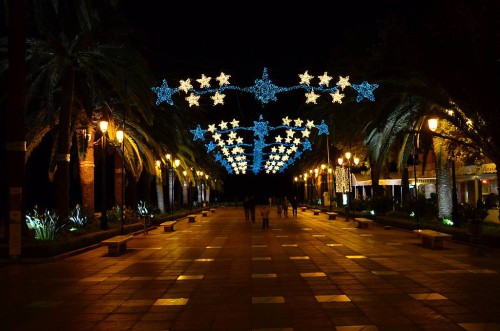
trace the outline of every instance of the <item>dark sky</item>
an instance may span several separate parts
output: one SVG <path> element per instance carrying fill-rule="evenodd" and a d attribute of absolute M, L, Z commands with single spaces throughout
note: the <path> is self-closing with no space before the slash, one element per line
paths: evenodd
<path fill-rule="evenodd" d="M 261 77 L 263 68 L 267 67 L 271 80 L 279 86 L 289 86 L 299 84 L 298 74 L 308 70 L 313 75 L 319 75 L 326 71 L 334 76 L 339 74 L 335 69 L 326 67 L 330 55 L 343 49 L 349 43 L 356 43 L 360 49 L 376 35 L 377 20 L 386 10 L 377 2 L 332 1 L 299 3 L 287 2 L 282 5 L 260 4 L 253 2 L 235 2 L 230 6 L 208 2 L 197 4 L 190 2 L 176 2 L 174 7 L 170 2 L 126 0 L 121 2 L 122 8 L 145 42 L 145 48 L 160 85 L 162 79 L 167 79 L 169 86 L 176 87 L 180 79 L 197 79 L 203 74 L 214 77 L 222 71 L 231 75 L 231 84 L 241 86 L 251 86 L 254 80 Z M 228 116 L 229 121 L 235 117 L 249 124 L 261 114 L 267 119 L 282 118 L 281 114 L 297 115 L 301 106 L 284 101 L 285 97 L 280 95 L 278 102 L 264 106 L 250 98 L 240 98 L 235 102 L 229 97 L 225 108 L 213 110 L 214 118 Z M 278 195 L 290 195 L 294 194 L 290 173 L 277 176 L 228 176 L 225 181 L 226 196 L 239 196 L 248 191 L 257 196 Z"/>

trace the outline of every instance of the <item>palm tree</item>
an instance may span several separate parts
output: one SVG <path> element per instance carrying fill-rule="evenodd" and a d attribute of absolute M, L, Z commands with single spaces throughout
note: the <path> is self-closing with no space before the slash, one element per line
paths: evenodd
<path fill-rule="evenodd" d="M 50 125 L 55 137 L 55 151 L 51 170 L 54 174 L 56 189 L 56 207 L 62 216 L 67 215 L 69 208 L 69 164 L 72 141 L 78 129 L 87 127 L 91 122 L 93 110 L 100 109 L 109 118 L 116 116 L 115 110 L 111 105 L 118 100 L 125 105 L 127 112 L 131 115 L 133 104 L 134 118 L 141 118 L 147 123 L 151 123 L 153 98 L 150 88 L 153 80 L 141 55 L 127 44 L 115 31 L 100 32 L 102 23 L 93 8 L 90 2 L 84 0 L 69 3 L 56 1 L 51 2 L 39 1 L 36 7 L 39 35 L 28 41 L 28 61 L 30 68 L 31 94 L 39 97 L 30 103 L 34 109 L 40 109 L 47 114 L 42 124 Z M 110 9 L 105 3 L 98 3 L 104 11 Z M 124 81 L 129 81 L 129 92 L 124 90 Z M 39 107 L 40 100 L 49 100 Z"/>

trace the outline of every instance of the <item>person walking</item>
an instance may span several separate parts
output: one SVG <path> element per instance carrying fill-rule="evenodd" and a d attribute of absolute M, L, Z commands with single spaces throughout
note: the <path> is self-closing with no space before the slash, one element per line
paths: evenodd
<path fill-rule="evenodd" d="M 298 202 L 297 197 L 295 197 L 291 200 L 292 214 L 293 218 L 297 218 L 297 216 Z"/>
<path fill-rule="evenodd" d="M 244 210 L 245 220 L 248 222 L 250 219 L 250 206 L 249 197 L 245 197 L 243 202 L 243 206 Z"/>
<path fill-rule="evenodd" d="M 281 204 L 277 204 L 276 206 L 277 214 L 278 218 L 281 218 L 282 210 L 282 206 Z"/>
<path fill-rule="evenodd" d="M 287 218 L 288 216 L 288 207 L 289 203 L 287 198 L 286 195 L 282 201 L 282 205 L 284 217 Z"/>
<path fill-rule="evenodd" d="M 264 229 L 269 228 L 269 220 L 270 210 L 269 206 L 265 205 L 264 205 L 261 211 L 262 221 L 262 228 Z"/>

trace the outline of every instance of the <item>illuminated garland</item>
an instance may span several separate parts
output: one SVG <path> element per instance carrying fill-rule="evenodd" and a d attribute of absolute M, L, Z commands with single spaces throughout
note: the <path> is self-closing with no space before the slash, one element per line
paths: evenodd
<path fill-rule="evenodd" d="M 336 188 L 336 192 L 341 193 L 349 192 L 349 180 L 348 169 L 345 167 L 341 166 L 337 166 L 335 170 Z"/>
<path fill-rule="evenodd" d="M 264 121 L 261 114 L 258 121 L 254 121 L 253 126 L 247 127 L 239 126 L 239 121 L 235 120 L 228 122 L 222 121 L 218 124 L 210 124 L 207 129 L 202 129 L 199 124 L 194 130 L 189 130 L 194 134 L 193 141 L 200 140 L 205 142 L 205 135 L 209 136 L 209 142 L 205 145 L 208 153 L 213 153 L 216 161 L 220 163 L 231 174 L 245 174 L 249 168 L 255 175 L 264 169 L 266 174 L 281 172 L 300 158 L 303 152 L 311 149 L 311 143 L 308 139 L 312 129 L 318 129 L 318 135 L 329 134 L 328 127 L 323 121 L 316 126 L 313 121 L 308 120 L 304 121 L 299 118 L 293 120 L 286 117 L 282 119 L 282 125 L 276 126 L 270 126 L 268 121 Z M 253 143 L 244 142 L 244 138 L 240 132 L 252 131 Z M 272 140 L 266 143 L 266 138 Z"/>
<path fill-rule="evenodd" d="M 221 72 L 219 76 L 214 79 L 218 82 L 218 87 L 212 88 L 210 83 L 213 78 L 202 74 L 201 78 L 193 80 L 189 78 L 185 80 L 180 80 L 179 87 L 175 88 L 169 87 L 167 81 L 163 80 L 162 86 L 151 88 L 157 95 L 156 105 L 160 105 L 163 101 L 170 105 L 175 105 L 172 96 L 182 92 L 186 94 L 185 100 L 187 101 L 190 107 L 195 106 L 199 106 L 200 95 L 213 94 L 209 97 L 213 100 L 213 105 L 224 104 L 225 91 L 234 90 L 254 94 L 256 99 L 263 104 L 267 104 L 271 101 L 277 101 L 277 94 L 298 90 L 305 90 L 306 103 L 311 103 L 316 104 L 318 99 L 321 95 L 320 93 L 326 93 L 330 94 L 332 103 L 337 103 L 341 104 L 345 94 L 342 93 L 348 86 L 358 92 L 356 99 L 357 102 L 367 99 L 371 101 L 375 100 L 373 92 L 380 85 L 376 84 L 370 84 L 365 81 L 358 85 L 349 83 L 349 76 L 344 77 L 340 76 L 335 86 L 329 87 L 330 81 L 334 78 L 325 73 L 321 76 L 317 76 L 319 81 L 315 87 L 311 86 L 311 81 L 316 77 L 309 75 L 307 69 L 303 74 L 299 74 L 300 81 L 298 85 L 287 87 L 281 87 L 274 84 L 269 78 L 267 68 L 264 68 L 262 78 L 254 80 L 254 85 L 247 87 L 231 86 L 229 82 L 230 75 Z M 193 86 L 195 80 L 199 85 L 198 89 Z"/>

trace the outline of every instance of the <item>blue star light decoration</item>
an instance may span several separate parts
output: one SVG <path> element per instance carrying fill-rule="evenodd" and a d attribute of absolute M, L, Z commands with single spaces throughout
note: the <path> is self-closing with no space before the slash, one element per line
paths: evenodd
<path fill-rule="evenodd" d="M 365 81 L 360 84 L 351 84 L 349 81 L 349 76 L 340 76 L 336 84 L 330 87 L 330 81 L 334 78 L 326 72 L 320 76 L 313 76 L 309 74 L 307 70 L 302 74 L 299 74 L 299 84 L 286 87 L 281 87 L 272 82 L 268 73 L 267 68 L 263 68 L 263 73 L 261 78 L 255 80 L 253 85 L 246 87 L 234 86 L 229 83 L 230 76 L 222 72 L 217 78 L 208 77 L 202 74 L 200 79 L 191 79 L 181 80 L 178 88 L 169 87 L 167 81 L 163 79 L 162 86 L 151 88 L 157 96 L 156 106 L 164 102 L 170 105 L 174 105 L 173 96 L 178 95 L 185 94 L 184 99 L 188 101 L 190 107 L 199 105 L 198 100 L 200 96 L 208 94 L 213 101 L 213 105 L 223 105 L 225 96 L 224 92 L 231 90 L 254 94 L 256 100 L 260 101 L 262 105 L 267 104 L 272 101 L 276 102 L 278 94 L 292 91 L 301 90 L 305 91 L 305 102 L 316 104 L 319 97 L 323 94 L 330 95 L 331 102 L 340 104 L 345 96 L 344 91 L 349 87 L 357 91 L 356 101 L 360 102 L 364 99 L 371 101 L 376 101 L 373 92 L 380 85 L 376 84 L 371 84 Z M 211 87 L 211 80 L 216 80 L 218 83 L 218 87 Z M 194 86 L 190 83 L 199 82 L 199 87 Z M 312 81 L 317 79 L 316 85 L 312 84 Z"/>
<path fill-rule="evenodd" d="M 287 117 L 282 119 L 282 124 L 277 126 L 270 126 L 268 121 L 264 121 L 261 114 L 259 120 L 253 122 L 253 126 L 247 127 L 239 126 L 239 121 L 232 120 L 232 128 L 228 128 L 228 123 L 223 121 L 219 125 L 211 124 L 206 130 L 197 125 L 196 129 L 192 130 L 194 141 L 199 140 L 203 141 L 208 140 L 208 144 L 204 144 L 208 153 L 213 153 L 215 160 L 219 163 L 231 174 L 245 174 L 250 169 L 255 175 L 263 171 L 268 174 L 281 172 L 301 157 L 304 151 L 312 150 L 312 145 L 308 138 L 311 131 L 317 129 L 317 135 L 328 134 L 328 127 L 322 120 L 321 124 L 315 125 L 313 121 L 308 120 L 304 121 L 299 118 L 294 120 Z M 245 136 L 250 136 L 251 142 L 244 142 Z M 253 132 L 252 135 L 241 134 L 246 132 Z"/>

